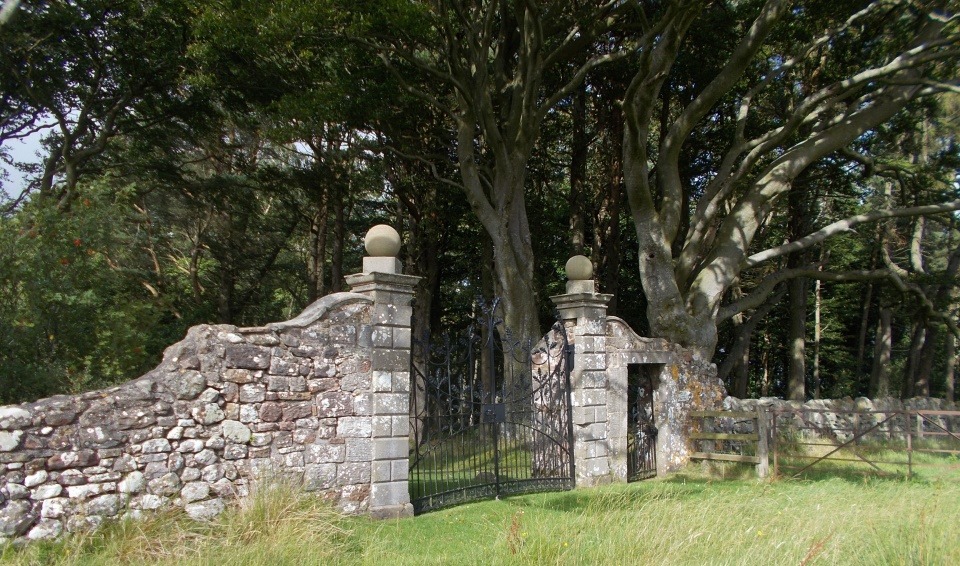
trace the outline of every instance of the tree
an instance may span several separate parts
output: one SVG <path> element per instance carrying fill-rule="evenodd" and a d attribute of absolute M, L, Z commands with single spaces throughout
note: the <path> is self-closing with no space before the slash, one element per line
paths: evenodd
<path fill-rule="evenodd" d="M 709 359 L 716 348 L 718 324 L 739 312 L 760 305 L 778 282 L 793 278 L 893 277 L 889 272 L 839 275 L 807 266 L 771 271 L 749 295 L 729 303 L 726 294 L 746 270 L 760 267 L 785 254 L 805 250 L 862 223 L 888 217 L 939 213 L 960 208 L 957 200 L 900 209 L 884 209 L 846 219 L 774 248 L 755 250 L 756 236 L 805 170 L 821 160 L 855 146 L 917 98 L 941 90 L 952 77 L 957 37 L 952 17 L 937 3 L 924 3 L 920 11 L 905 3 L 844 4 L 842 10 L 818 4 L 769 0 L 761 4 L 713 5 L 698 2 L 666 4 L 658 14 L 650 14 L 639 52 L 639 65 L 625 99 L 626 129 L 624 148 L 626 186 L 640 247 L 640 269 L 653 333 L 695 349 Z M 696 22 L 716 24 L 742 28 L 737 42 L 728 49 L 723 64 L 706 83 L 695 85 L 691 102 L 672 109 L 661 142 L 651 151 L 651 119 L 670 71 Z M 734 127 L 728 143 L 711 157 L 715 165 L 709 179 L 698 183 L 682 177 L 679 161 L 684 149 L 702 134 L 728 123 Z M 694 203 L 689 220 L 683 216 L 684 202 Z"/>
<path fill-rule="evenodd" d="M 152 127 L 188 105 L 189 93 L 179 89 L 178 79 L 187 37 L 187 11 L 181 2 L 161 2 L 81 0 L 69 2 L 32 2 L 21 6 L 17 17 L 4 26 L 0 58 L 0 143 L 44 133 L 44 153 L 41 165 L 32 167 L 34 177 L 27 190 L 56 201 L 62 209 L 73 202 L 81 174 L 104 168 L 96 162 L 116 135 Z"/>
<path fill-rule="evenodd" d="M 507 326 L 525 338 L 539 335 L 539 320 L 534 281 L 535 258 L 526 201 L 527 165 L 540 137 L 542 124 L 559 102 L 571 94 L 594 67 L 625 54 L 591 53 L 591 47 L 633 7 L 628 3 L 605 2 L 569 3 L 502 2 L 483 0 L 445 0 L 437 3 L 403 2 L 380 4 L 375 12 L 356 11 L 361 24 L 353 31 L 359 40 L 377 51 L 407 91 L 445 114 L 452 123 L 457 138 L 453 149 L 460 172 L 459 186 L 492 243 L 497 293 L 502 295 Z"/>

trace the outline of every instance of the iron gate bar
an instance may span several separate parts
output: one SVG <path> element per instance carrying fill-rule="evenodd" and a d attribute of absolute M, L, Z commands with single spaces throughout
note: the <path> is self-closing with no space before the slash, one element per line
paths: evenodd
<path fill-rule="evenodd" d="M 411 500 L 417 513 L 475 499 L 551 489 L 571 489 L 575 481 L 572 444 L 572 427 L 569 371 L 572 364 L 572 348 L 567 339 L 563 323 L 558 321 L 536 347 L 515 337 L 495 313 L 500 301 L 480 304 L 484 312 L 469 327 L 464 337 L 451 343 L 449 335 L 438 344 L 418 343 L 420 355 L 412 358 L 411 376 L 415 401 L 410 459 Z"/>

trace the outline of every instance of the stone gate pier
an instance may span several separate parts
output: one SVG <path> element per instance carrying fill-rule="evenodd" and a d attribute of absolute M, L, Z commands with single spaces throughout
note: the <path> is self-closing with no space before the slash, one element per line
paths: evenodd
<path fill-rule="evenodd" d="M 689 462 L 691 424 L 688 414 L 692 411 L 719 408 L 726 394 L 713 363 L 697 358 L 693 352 L 662 339 L 641 337 L 621 319 L 607 315 L 607 305 L 612 296 L 596 292 L 589 259 L 576 255 L 567 264 L 568 281 L 565 294 L 552 297 L 568 330 L 568 336 L 575 349 L 573 369 L 571 373 L 575 461 L 578 487 L 627 480 L 628 419 L 630 411 L 638 409 L 628 406 L 628 372 L 632 366 L 651 375 L 653 384 L 653 416 L 657 431 L 656 446 L 656 470 L 661 474 L 681 468 Z"/>

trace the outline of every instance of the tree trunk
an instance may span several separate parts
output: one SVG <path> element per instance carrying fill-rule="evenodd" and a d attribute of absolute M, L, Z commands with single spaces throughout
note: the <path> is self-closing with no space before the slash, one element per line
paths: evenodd
<path fill-rule="evenodd" d="M 918 313 L 914 321 L 911 336 L 911 340 L 901 391 L 901 399 L 907 399 L 917 395 L 916 388 L 916 383 L 919 367 L 920 358 L 925 340 L 926 330 L 926 326 L 925 321 L 922 315 Z"/>
<path fill-rule="evenodd" d="M 948 335 L 947 340 L 945 383 L 945 399 L 949 402 L 955 402 L 956 398 L 956 381 L 955 381 L 957 361 L 957 338 L 952 335 Z"/>
<path fill-rule="evenodd" d="M 343 290 L 344 281 L 343 276 L 343 255 L 346 235 L 345 218 L 344 212 L 345 208 L 343 190 L 338 186 L 332 193 L 332 205 L 334 216 L 334 237 L 331 250 L 331 277 L 330 288 L 331 292 L 339 292 Z"/>
<path fill-rule="evenodd" d="M 788 396 L 789 400 L 804 401 L 806 396 L 805 383 L 805 340 L 807 296 L 806 289 L 807 283 L 805 279 L 796 278 L 788 281 L 788 313 L 789 317 L 788 330 Z"/>
<path fill-rule="evenodd" d="M 887 306 L 881 306 L 877 327 L 874 348 L 873 364 L 872 368 L 869 391 L 870 398 L 875 399 L 890 396 L 890 385 L 889 381 L 892 346 L 892 328 L 891 324 L 892 312 L 891 308 Z"/>
<path fill-rule="evenodd" d="M 812 374 L 814 386 L 814 399 L 821 399 L 820 353 L 821 349 L 821 318 L 822 296 L 822 287 L 820 279 L 815 282 L 815 316 L 813 369 Z"/>
<path fill-rule="evenodd" d="M 325 272 L 325 265 L 327 230 L 327 209 L 325 201 L 312 217 L 310 227 L 310 239 L 308 263 L 307 267 L 308 273 L 308 305 L 323 296 L 325 288 L 324 276 Z"/>
<path fill-rule="evenodd" d="M 914 383 L 914 395 L 926 397 L 930 397 L 930 385 L 933 372 L 933 364 L 936 358 L 936 350 L 938 345 L 940 326 L 937 324 L 928 324 L 925 329 L 925 335 L 923 344 L 917 366 Z"/>
<path fill-rule="evenodd" d="M 579 88 L 573 98 L 572 121 L 572 141 L 570 170 L 569 215 L 570 242 L 572 255 L 582 255 L 585 250 L 587 197 L 585 184 L 586 178 L 586 165 L 588 150 L 588 145 L 586 133 L 586 103 L 585 88 Z"/>

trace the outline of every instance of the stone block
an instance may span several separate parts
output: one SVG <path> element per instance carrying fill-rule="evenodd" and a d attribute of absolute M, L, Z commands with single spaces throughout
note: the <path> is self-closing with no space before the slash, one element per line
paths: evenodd
<path fill-rule="evenodd" d="M 376 460 L 389 460 L 407 458 L 409 449 L 409 441 L 404 438 L 383 438 L 379 439 L 374 439 L 374 450 L 373 455 Z"/>
<path fill-rule="evenodd" d="M 5 430 L 19 429 L 27 427 L 32 424 L 33 415 L 28 411 L 22 408 L 13 406 L 0 407 L 0 429 Z"/>
<path fill-rule="evenodd" d="M 370 503 L 370 507 L 386 507 L 403 505 L 409 502 L 409 489 L 406 481 L 394 481 L 383 483 L 376 483 L 371 486 Z"/>
<path fill-rule="evenodd" d="M 96 497 L 84 505 L 84 512 L 89 515 L 108 517 L 116 516 L 119 512 L 121 502 L 120 497 L 115 494 L 107 494 Z"/>
<path fill-rule="evenodd" d="M 374 483 L 379 483 L 391 481 L 392 466 L 390 461 L 374 461 L 371 465 L 371 481 Z"/>
<path fill-rule="evenodd" d="M 265 402 L 260 405 L 259 416 L 262 421 L 269 422 L 276 422 L 282 419 L 282 408 L 281 404 L 274 402 Z"/>
<path fill-rule="evenodd" d="M 224 447 L 223 458 L 225 460 L 238 460 L 246 458 L 248 450 L 247 444 L 237 444 L 229 443 Z"/>
<path fill-rule="evenodd" d="M 347 392 L 328 392 L 319 394 L 317 398 L 318 417 L 339 417 L 353 414 L 353 395 Z"/>
<path fill-rule="evenodd" d="M 313 413 L 314 404 L 308 401 L 307 402 L 285 403 L 282 408 L 282 420 L 290 422 L 295 421 L 299 419 L 311 417 Z"/>
<path fill-rule="evenodd" d="M 319 444 L 309 446 L 306 451 L 306 464 L 341 463 L 345 461 L 346 449 L 345 444 Z"/>
<path fill-rule="evenodd" d="M 46 467 L 49 470 L 62 470 L 68 468 L 78 468 L 91 466 L 96 464 L 99 460 L 97 454 L 91 450 L 81 450 L 75 451 L 65 452 L 52 456 L 47 460 Z"/>
<path fill-rule="evenodd" d="M 371 358 L 372 366 L 374 370 L 391 371 L 408 371 L 410 366 L 410 356 L 409 351 L 405 350 L 383 349 L 374 349 Z"/>
<path fill-rule="evenodd" d="M 118 490 L 120 493 L 131 494 L 135 494 L 143 492 L 146 488 L 146 479 L 143 473 L 138 471 L 135 471 L 130 473 L 122 480 L 118 484 Z"/>
<path fill-rule="evenodd" d="M 372 417 L 372 435 L 374 438 L 383 437 L 390 437 L 393 435 L 392 430 L 392 423 L 393 417 L 385 416 Z"/>
<path fill-rule="evenodd" d="M 192 409 L 191 413 L 194 419 L 199 423 L 205 425 L 212 425 L 225 419 L 225 415 L 221 408 L 215 403 L 209 403 Z"/>
<path fill-rule="evenodd" d="M 269 369 L 269 373 L 274 376 L 294 376 L 299 375 L 299 363 L 296 359 L 292 360 L 285 360 L 279 357 L 274 356 L 271 361 Z"/>
<path fill-rule="evenodd" d="M 171 443 L 165 438 L 151 439 L 143 443 L 141 447 L 141 452 L 144 454 L 159 453 L 164 453 L 172 451 Z"/>
<path fill-rule="evenodd" d="M 407 327 L 399 327 L 393 329 L 394 341 L 393 346 L 394 348 L 409 349 L 412 347 L 412 330 Z"/>
<path fill-rule="evenodd" d="M 38 471 L 25 477 L 24 480 L 24 486 L 30 488 L 35 487 L 47 481 L 49 474 L 44 470 L 38 470 Z"/>
<path fill-rule="evenodd" d="M 188 439 L 180 442 L 177 447 L 177 451 L 181 453 L 195 453 L 203 450 L 204 446 L 204 441 L 197 439 Z"/>
<path fill-rule="evenodd" d="M 364 416 L 373 415 L 373 404 L 374 394 L 370 393 L 356 393 L 353 398 L 353 415 L 358 416 Z"/>
<path fill-rule="evenodd" d="M 225 355 L 224 366 L 227 368 L 233 368 L 259 370 L 266 369 L 270 367 L 271 356 L 268 350 L 262 347 L 249 344 L 227 344 L 225 347 Z"/>
<path fill-rule="evenodd" d="M 9 501 L 6 506 L 0 509 L 0 536 L 9 537 L 21 536 L 27 532 L 36 519 L 36 516 L 29 501 Z"/>
<path fill-rule="evenodd" d="M 393 347 L 393 335 L 394 329 L 390 327 L 377 326 L 372 328 L 371 339 L 372 346 L 376 348 L 383 348 L 387 349 Z"/>
<path fill-rule="evenodd" d="M 217 498 L 199 502 L 187 504 L 184 508 L 185 511 L 192 519 L 200 521 L 211 521 L 224 511 L 225 506 L 221 498 Z"/>
<path fill-rule="evenodd" d="M 229 420 L 225 420 L 222 424 L 222 432 L 226 441 L 232 442 L 238 444 L 246 444 L 251 438 L 252 434 L 249 428 L 239 421 Z"/>
<path fill-rule="evenodd" d="M 179 477 L 173 473 L 169 473 L 148 482 L 148 489 L 150 493 L 162 496 L 173 496 L 179 491 L 181 484 Z"/>
<path fill-rule="evenodd" d="M 401 481 L 405 482 L 408 481 L 409 473 L 409 460 L 405 457 L 401 460 L 395 460 L 391 462 L 391 476 L 393 481 Z"/>
<path fill-rule="evenodd" d="M 239 393 L 239 399 L 241 403 L 257 403 L 265 401 L 265 388 L 262 384 L 254 383 L 241 385 Z"/>
<path fill-rule="evenodd" d="M 346 462 L 366 462 L 373 459 L 373 441 L 369 438 L 346 438 Z"/>
<path fill-rule="evenodd" d="M 193 456 L 193 461 L 198 465 L 205 466 L 217 463 L 220 459 L 213 450 L 205 448 Z"/>
<path fill-rule="evenodd" d="M 359 371 L 359 369 L 351 372 L 344 372 L 340 384 L 341 391 L 367 391 L 371 389 L 372 385 L 372 376 L 370 371 Z"/>
<path fill-rule="evenodd" d="M 371 475 L 371 462 L 348 462 L 343 464 L 338 465 L 338 471 L 336 479 L 336 484 L 341 486 L 353 484 L 366 484 L 370 483 Z"/>
<path fill-rule="evenodd" d="M 372 389 L 376 392 L 390 392 L 393 388 L 393 373 L 389 371 L 375 370 L 372 375 Z"/>
<path fill-rule="evenodd" d="M 283 462 L 285 471 L 290 471 L 303 468 L 305 464 L 305 460 L 303 452 L 292 452 L 284 455 L 284 460 Z"/>
<path fill-rule="evenodd" d="M 329 331 L 330 344 L 345 346 L 351 346 L 356 344 L 358 332 L 356 326 L 352 324 L 345 324 L 341 325 L 333 325 Z"/>
<path fill-rule="evenodd" d="M 239 421 L 246 424 L 250 424 L 258 422 L 260 419 L 256 406 L 248 404 L 240 405 L 239 416 Z"/>
<path fill-rule="evenodd" d="M 409 394 L 411 385 L 411 377 L 409 371 L 394 371 L 393 374 L 392 391 L 396 393 L 402 393 Z"/>
<path fill-rule="evenodd" d="M 256 378 L 255 373 L 251 371 L 242 369 L 225 369 L 222 374 L 225 381 L 237 384 L 244 384 L 253 382 Z"/>
<path fill-rule="evenodd" d="M 210 484 L 203 481 L 193 481 L 184 485 L 180 492 L 181 497 L 185 503 L 190 503 L 206 499 L 210 496 Z"/>
<path fill-rule="evenodd" d="M 305 466 L 303 478 L 303 486 L 307 491 L 322 490 L 329 489 L 337 485 L 337 464 L 328 463 L 322 464 L 309 464 Z"/>
<path fill-rule="evenodd" d="M 55 498 L 59 496 L 63 490 L 61 485 L 55 483 L 53 484 L 46 484 L 38 487 L 31 493 L 31 498 L 38 501 Z"/>
<path fill-rule="evenodd" d="M 374 414 L 379 415 L 390 415 L 409 414 L 410 396 L 405 393 L 378 393 L 374 399 Z"/>
<path fill-rule="evenodd" d="M 394 436 L 407 438 L 410 433 L 410 418 L 407 416 L 392 416 L 392 432 Z"/>

